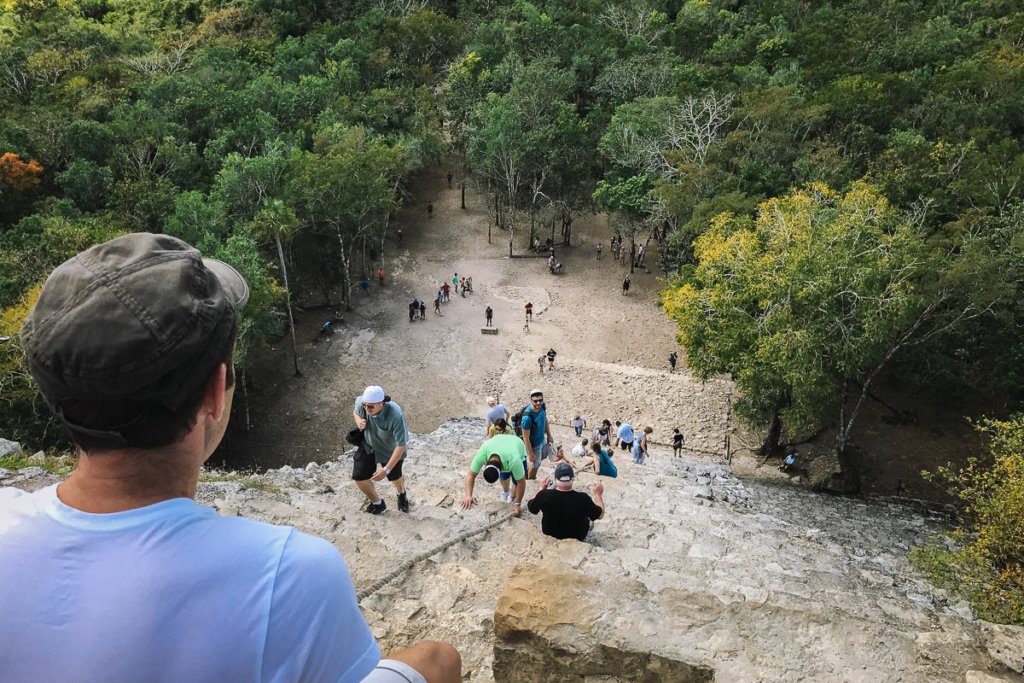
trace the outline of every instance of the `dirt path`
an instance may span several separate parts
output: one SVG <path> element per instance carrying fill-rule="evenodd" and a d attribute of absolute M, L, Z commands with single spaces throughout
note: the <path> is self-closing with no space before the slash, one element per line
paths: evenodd
<path fill-rule="evenodd" d="M 467 192 L 467 210 L 459 209 L 459 190 L 447 188 L 444 168 L 427 171 L 417 182 L 416 199 L 395 221 L 403 230 L 403 246 L 389 240 L 386 258 L 387 282 L 383 288 L 373 283 L 368 294 L 354 292 L 355 308 L 330 342 L 310 343 L 323 315 L 306 314 L 299 324 L 301 378 L 291 377 L 285 345 L 269 352 L 252 375 L 253 431 L 234 434 L 224 456 L 234 465 L 254 468 L 321 461 L 342 451 L 354 399 L 366 384 L 379 383 L 406 411 L 412 431 L 427 433 L 452 416 L 483 415 L 486 395 L 494 394 L 511 407 L 526 403 L 530 388 L 538 386 L 546 391 L 553 420 L 564 427 L 579 412 L 591 424 L 607 417 L 654 425 L 654 441 L 669 443 L 672 426 L 682 428 L 690 445 L 711 452 L 721 451 L 725 433 L 729 387 L 725 382 L 696 383 L 686 372 L 668 373 L 667 356 L 675 348 L 675 328 L 655 304 L 661 285 L 657 273 L 636 269 L 628 296 L 621 295 L 621 283 L 629 268 L 614 262 L 609 247 L 611 232 L 602 216 L 581 216 L 575 219 L 572 246 L 556 248 L 565 273 L 552 276 L 543 257 L 507 258 L 507 232 L 492 228 L 491 244 L 487 239 L 488 216 L 484 197 Z M 443 305 L 441 318 L 433 314 L 431 302 L 439 286 L 456 273 L 473 277 L 475 293 Z M 408 322 L 408 303 L 414 297 L 429 302 L 426 321 Z M 540 374 L 535 360 L 552 347 L 558 352 L 555 371 Z M 497 335 L 483 335 L 484 308 L 492 306 Z M 534 303 L 534 319 L 528 334 L 523 331 L 524 304 Z M 522 254 L 527 232 L 516 231 L 516 254 Z M 658 264 L 657 245 L 652 242 L 647 264 Z M 426 200 L 433 199 L 433 218 L 426 217 Z M 598 240 L 605 245 L 601 261 L 595 257 Z"/>
<path fill-rule="evenodd" d="M 627 267 L 614 262 L 609 247 L 611 232 L 603 216 L 577 216 L 571 246 L 556 248 L 566 273 L 551 275 L 543 257 L 508 258 L 507 233 L 493 227 L 490 244 L 487 238 L 489 217 L 484 197 L 467 191 L 467 210 L 460 209 L 458 188 L 448 188 L 442 167 L 422 173 L 413 188 L 415 199 L 394 221 L 404 231 L 402 246 L 390 239 L 385 256 L 386 286 L 354 291 L 354 308 L 330 341 L 311 343 L 325 315 L 310 311 L 298 318 L 302 377 L 294 378 L 286 342 L 258 357 L 249 378 L 253 428 L 245 434 L 242 419 L 234 419 L 233 431 L 212 462 L 236 468 L 259 469 L 327 460 L 344 451 L 354 398 L 369 384 L 379 384 L 404 408 L 413 432 L 430 432 L 450 417 L 484 414 L 486 395 L 496 395 L 513 411 L 525 404 L 531 387 L 543 388 L 559 441 L 571 446 L 574 439 L 567 422 L 578 413 L 592 425 L 604 418 L 654 426 L 653 442 L 668 445 L 674 426 L 684 433 L 690 457 L 724 458 L 724 438 L 735 426 L 728 417 L 732 384 L 722 380 L 700 383 L 684 370 L 669 374 L 666 356 L 676 348 L 676 329 L 655 303 L 662 284 L 657 273 L 636 269 L 628 297 L 620 293 Z M 965 458 L 977 443 L 956 415 L 931 415 L 919 425 L 883 425 L 877 405 L 868 405 L 857 433 L 864 491 L 942 499 L 940 488 L 921 479 L 918 471 Z M 742 475 L 784 481 L 788 479 L 741 446 L 757 444 L 757 439 L 734 433 L 732 447 L 740 449 L 732 466 Z M 439 287 L 456 273 L 473 277 L 475 293 L 464 298 L 454 295 L 436 316 L 431 303 Z M 414 297 L 429 302 L 426 321 L 408 322 L 408 304 Z M 535 360 L 550 347 L 558 352 L 555 371 L 540 374 Z M 481 334 L 487 305 L 493 307 L 497 335 Z M 533 301 L 535 314 L 528 334 L 523 331 L 524 304 Z M 516 230 L 515 254 L 525 254 L 526 230 Z M 652 241 L 647 264 L 658 267 L 658 245 Z M 601 261 L 594 258 L 598 241 L 605 245 Z M 426 201 L 434 202 L 433 218 L 427 218 Z"/>

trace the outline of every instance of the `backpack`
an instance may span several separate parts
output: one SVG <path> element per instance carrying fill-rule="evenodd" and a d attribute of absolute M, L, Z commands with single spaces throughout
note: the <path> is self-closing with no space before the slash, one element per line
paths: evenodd
<path fill-rule="evenodd" d="M 521 424 L 524 413 L 530 406 L 525 406 L 511 416 L 511 422 L 516 436 L 522 437 L 523 432 Z"/>

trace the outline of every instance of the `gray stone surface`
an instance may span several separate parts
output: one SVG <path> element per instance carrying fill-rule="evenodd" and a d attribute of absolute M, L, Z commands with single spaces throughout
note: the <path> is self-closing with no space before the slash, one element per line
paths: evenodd
<path fill-rule="evenodd" d="M 441 551 L 360 603 L 385 652 L 425 638 L 449 640 L 462 652 L 466 681 L 582 681 L 672 680 L 963 683 L 970 672 L 1012 677 L 1021 664 L 1020 631 L 977 622 L 962 603 L 930 585 L 906 560 L 907 550 L 948 529 L 951 514 L 945 508 L 888 499 L 821 496 L 800 488 L 740 481 L 721 463 L 672 458 L 669 451 L 654 450 L 646 467 L 617 454 L 620 478 L 603 480 L 608 514 L 596 523 L 587 543 L 553 540 L 540 533 L 540 519 L 529 514 Z M 510 509 L 499 500 L 499 488 L 477 480 L 478 506 L 463 512 L 459 506 L 468 462 L 482 440 L 483 420 L 466 418 L 449 420 L 433 433 L 413 436 L 405 469 L 412 512 L 399 513 L 391 484 L 378 484 L 390 510 L 379 518 L 361 512 L 363 498 L 351 481 L 351 454 L 317 467 L 283 468 L 258 477 L 260 489 L 247 480 L 201 484 L 198 499 L 225 514 L 239 514 L 299 528 L 332 541 L 346 557 L 357 589 L 368 587 L 409 558 L 493 521 Z M 569 602 L 553 603 L 552 589 L 579 583 Z M 577 486 L 589 486 L 596 477 L 581 473 Z M 541 674 L 545 661 L 554 673 Z M 664 671 L 682 672 L 676 680 Z"/>
<path fill-rule="evenodd" d="M 21 452 L 22 448 L 20 443 L 1 438 L 0 439 L 0 457 L 3 457 Z"/>

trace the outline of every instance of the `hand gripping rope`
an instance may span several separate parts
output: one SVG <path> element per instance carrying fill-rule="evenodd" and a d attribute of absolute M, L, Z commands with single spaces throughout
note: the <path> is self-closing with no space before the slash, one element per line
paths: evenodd
<path fill-rule="evenodd" d="M 461 542 L 482 534 L 506 522 L 516 516 L 515 513 L 510 512 L 477 529 L 463 532 L 453 538 L 406 561 L 396 569 L 382 577 L 369 587 L 357 592 L 357 600 L 360 601 L 376 592 L 393 580 L 406 572 L 416 564 Z"/>

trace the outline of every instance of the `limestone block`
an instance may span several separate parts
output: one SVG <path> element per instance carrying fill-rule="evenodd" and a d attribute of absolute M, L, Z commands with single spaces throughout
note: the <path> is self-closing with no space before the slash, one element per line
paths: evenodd
<path fill-rule="evenodd" d="M 645 606 L 636 604 L 644 589 L 636 582 L 603 586 L 599 579 L 561 565 L 521 563 L 514 567 L 501 593 L 495 613 L 494 675 L 497 682 L 583 683 L 588 680 L 651 683 L 701 683 L 714 680 L 714 670 L 702 663 L 687 662 L 657 654 L 656 629 L 645 616 Z"/>
<path fill-rule="evenodd" d="M 0 457 L 3 457 L 21 452 L 22 448 L 20 443 L 1 438 L 0 439 Z"/>
<path fill-rule="evenodd" d="M 1024 674 L 1024 627 L 985 623 L 982 630 L 985 646 L 990 656 L 1019 674 Z"/>

